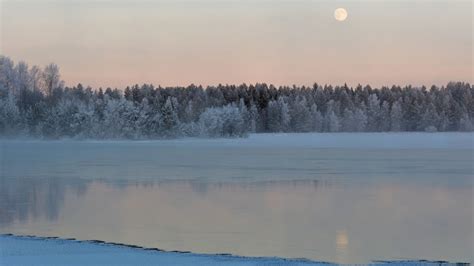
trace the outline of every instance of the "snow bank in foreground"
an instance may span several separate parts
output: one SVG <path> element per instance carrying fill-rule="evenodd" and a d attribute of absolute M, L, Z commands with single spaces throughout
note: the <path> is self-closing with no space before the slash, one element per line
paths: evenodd
<path fill-rule="evenodd" d="M 81 241 L 50 238 L 28 237 L 4 235 L 0 237 L 0 265 L 263 265 L 329 265 L 324 263 L 319 263 L 303 260 L 289 260 L 277 258 L 250 258 L 227 255 L 209 255 L 180 252 L 168 252 L 155 249 L 147 249 L 139 247 L 117 244 L 105 243 L 98 241 Z"/>
<path fill-rule="evenodd" d="M 0 235 L 0 265 L 332 265 L 332 264 L 320 262 L 314 262 L 306 260 L 291 260 L 279 258 L 253 258 L 228 255 L 209 255 L 180 252 L 169 252 L 119 244 L 106 243 L 99 241 L 81 241 L 60 239 L 6 235 Z M 439 262 L 417 261 L 403 261 L 398 262 L 381 262 L 376 264 L 405 265 L 447 265 L 450 263 Z"/>

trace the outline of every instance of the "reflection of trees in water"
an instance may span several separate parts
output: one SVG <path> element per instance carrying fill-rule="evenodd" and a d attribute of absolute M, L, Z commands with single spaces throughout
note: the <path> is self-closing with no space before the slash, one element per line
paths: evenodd
<path fill-rule="evenodd" d="M 269 189 L 274 189 L 277 187 L 286 187 L 290 186 L 295 187 L 304 187 L 316 190 L 319 187 L 329 185 L 325 182 L 322 182 L 318 180 L 304 179 L 296 179 L 294 180 L 269 180 L 249 181 L 237 182 L 233 181 L 223 182 L 212 182 L 192 181 L 194 180 L 187 181 L 188 185 L 198 194 L 202 195 L 206 195 L 209 190 L 230 189 L 244 189 L 244 190 L 257 188 L 262 189 L 268 188 Z"/>
<path fill-rule="evenodd" d="M 295 187 L 302 186 L 308 188 L 312 188 L 315 190 L 319 187 L 326 187 L 331 185 L 331 182 L 312 179 L 296 179 L 290 180 L 286 179 L 280 180 L 230 180 L 220 181 L 213 179 L 158 179 L 160 180 L 146 178 L 142 179 L 139 178 L 134 180 L 120 179 L 122 180 L 112 179 L 106 179 L 94 180 L 103 183 L 113 188 L 124 190 L 131 186 L 147 188 L 151 188 L 156 186 L 165 188 L 171 186 L 184 186 L 189 187 L 198 194 L 205 195 L 207 194 L 209 190 L 230 189 L 234 188 L 243 189 L 265 188 L 286 187 L 290 186 Z"/>
<path fill-rule="evenodd" d="M 75 180 L 71 180 L 59 178 L 2 178 L 0 180 L 0 226 L 6 226 L 16 221 L 25 222 L 32 218 L 36 219 L 42 216 L 49 220 L 53 221 L 57 219 L 66 194 L 66 189 L 79 196 L 83 196 L 87 189 L 87 181 L 81 179 Z"/>
<path fill-rule="evenodd" d="M 176 187 L 180 186 L 189 188 L 198 195 L 205 196 L 211 191 L 222 190 L 245 190 L 258 189 L 262 190 L 267 189 L 275 189 L 279 187 L 303 187 L 307 189 L 316 190 L 319 188 L 332 185 L 326 181 L 323 181 L 312 179 L 276 180 L 241 180 L 237 181 L 229 180 L 224 181 L 189 179 L 174 180 L 168 179 L 170 180 L 150 181 L 140 182 L 136 183 L 137 186 L 150 187 L 156 186 L 164 188 L 169 187 Z"/>
<path fill-rule="evenodd" d="M 257 188 L 261 189 L 290 186 L 301 186 L 315 190 L 319 187 L 328 185 L 327 183 L 316 180 L 298 179 L 300 180 L 288 180 L 232 181 L 198 180 L 194 179 L 168 180 L 138 179 L 131 180 L 121 179 L 94 179 L 94 180 L 66 178 L 10 178 L 0 177 L 0 227 L 4 227 L 17 221 L 22 222 L 43 217 L 50 221 L 54 221 L 58 218 L 67 193 L 71 194 L 73 193 L 77 196 L 84 197 L 88 189 L 95 184 L 104 184 L 110 187 L 121 191 L 133 186 L 147 188 L 160 187 L 164 189 L 175 187 L 186 187 L 204 197 L 211 191 L 221 190 L 225 189 L 230 190 L 254 189 Z"/>

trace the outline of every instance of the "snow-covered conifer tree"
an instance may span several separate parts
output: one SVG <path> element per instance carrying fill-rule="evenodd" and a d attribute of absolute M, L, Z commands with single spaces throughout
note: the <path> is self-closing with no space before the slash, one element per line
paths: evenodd
<path fill-rule="evenodd" d="M 402 109 L 401 105 L 399 101 L 395 101 L 397 102 L 394 102 L 391 108 L 390 115 L 390 121 L 391 125 L 390 130 L 391 131 L 397 132 L 402 130 L 402 120 L 403 118 Z"/>
<path fill-rule="evenodd" d="M 176 98 L 168 97 L 165 103 L 161 109 L 160 122 L 160 126 L 161 134 L 165 137 L 177 137 L 178 133 L 180 122 L 178 118 L 177 108 L 176 104 L 177 104 Z"/>

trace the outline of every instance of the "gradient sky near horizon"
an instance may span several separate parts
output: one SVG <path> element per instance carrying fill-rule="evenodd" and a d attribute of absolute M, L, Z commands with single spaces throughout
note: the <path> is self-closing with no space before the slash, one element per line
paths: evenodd
<path fill-rule="evenodd" d="M 284 0 L 161 0 L 157 1 L 85 0 L 0 0 L 0 53 L 17 61 L 22 60 L 32 65 L 44 65 L 53 61 L 60 66 L 62 75 L 67 85 L 83 84 L 98 87 L 123 87 L 134 84 L 151 83 L 164 86 L 199 84 L 206 85 L 266 82 L 278 85 L 344 84 L 369 84 L 376 86 L 397 84 L 430 85 L 442 85 L 454 80 L 473 83 L 473 0 L 441 0 L 437 1 L 417 0 Z M 334 20 L 334 10 L 339 7 L 347 9 L 349 16 L 345 22 Z"/>

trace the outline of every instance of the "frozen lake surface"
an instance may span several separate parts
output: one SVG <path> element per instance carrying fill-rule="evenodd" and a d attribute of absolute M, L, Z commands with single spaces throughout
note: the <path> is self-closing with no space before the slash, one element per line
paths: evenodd
<path fill-rule="evenodd" d="M 189 139 L 154 141 L 62 141 L 8 140 L 0 141 L 0 232 L 22 235 L 54 236 L 87 240 L 92 239 L 172 250 L 190 251 L 200 253 L 229 253 L 242 256 L 302 258 L 343 263 L 366 263 L 373 260 L 420 259 L 473 262 L 473 155 L 474 135 L 470 133 L 345 133 L 341 134 L 253 134 L 247 139 Z"/>

